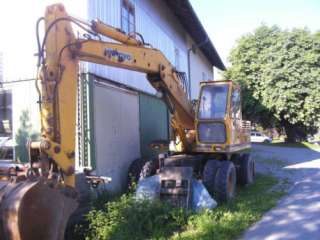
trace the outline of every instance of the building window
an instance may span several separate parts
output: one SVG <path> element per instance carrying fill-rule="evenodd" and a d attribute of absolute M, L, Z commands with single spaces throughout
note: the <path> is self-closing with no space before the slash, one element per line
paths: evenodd
<path fill-rule="evenodd" d="M 133 34 L 135 31 L 135 8 L 133 0 L 121 0 L 121 30 L 127 34 Z"/>
<path fill-rule="evenodd" d="M 175 66 L 177 70 L 180 70 L 180 53 L 178 48 L 175 48 Z"/>
<path fill-rule="evenodd" d="M 0 93 L 0 136 L 3 135 L 10 135 L 11 133 L 12 127 L 11 129 L 12 119 L 12 94 L 10 90 L 1 90 Z"/>
<path fill-rule="evenodd" d="M 3 82 L 3 53 L 0 52 L 0 85 L 1 87 L 1 83 Z"/>

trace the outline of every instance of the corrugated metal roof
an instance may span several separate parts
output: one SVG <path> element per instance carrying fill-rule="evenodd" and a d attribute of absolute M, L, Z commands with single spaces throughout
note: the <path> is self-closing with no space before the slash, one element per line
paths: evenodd
<path fill-rule="evenodd" d="M 190 0 L 163 0 L 169 7 L 173 12 L 183 26 L 190 35 L 196 44 L 201 44 L 199 47 L 204 54 L 211 63 L 214 66 L 222 70 L 225 70 L 225 66 L 220 57 L 203 26 L 197 16 L 189 1 Z"/>

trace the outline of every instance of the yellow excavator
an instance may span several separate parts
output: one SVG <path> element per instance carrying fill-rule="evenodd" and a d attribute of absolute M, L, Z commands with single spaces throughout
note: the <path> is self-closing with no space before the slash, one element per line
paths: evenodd
<path fill-rule="evenodd" d="M 243 184 L 252 183 L 254 175 L 254 163 L 248 152 L 250 148 L 250 122 L 242 121 L 240 94 L 240 88 L 231 81 L 217 81 L 201 82 L 198 106 L 194 108 L 185 91 L 181 75 L 167 59 L 162 52 L 149 46 L 138 33 L 126 34 L 97 20 L 90 22 L 86 22 L 68 15 L 63 5 L 56 4 L 47 7 L 44 17 L 37 21 L 37 30 L 42 20 L 46 26 L 42 41 L 37 34 L 39 66 L 39 76 L 36 86 L 40 94 L 41 132 L 41 141 L 28 143 L 30 166 L 26 175 L 13 178 L 0 191 L 0 240 L 32 240 L 39 239 L 54 240 L 63 239 L 66 225 L 70 216 L 78 206 L 77 200 L 78 196 L 75 187 L 75 137 L 77 93 L 77 82 L 79 75 L 79 61 L 86 61 L 146 73 L 148 80 L 161 96 L 172 114 L 172 128 L 179 143 L 180 152 L 160 155 L 157 167 L 143 176 L 159 173 L 162 177 L 160 198 L 177 200 L 179 205 L 188 206 L 190 195 L 190 177 L 200 178 L 210 193 L 222 200 L 228 200 L 234 196 L 237 178 Z M 73 24 L 85 32 L 84 37 L 75 37 Z M 118 42 L 108 42 L 101 40 L 102 35 Z"/>

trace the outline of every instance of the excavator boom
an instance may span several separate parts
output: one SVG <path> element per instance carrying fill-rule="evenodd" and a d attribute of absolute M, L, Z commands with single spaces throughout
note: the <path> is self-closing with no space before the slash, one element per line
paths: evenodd
<path fill-rule="evenodd" d="M 178 132 L 182 133 L 180 137 L 186 149 L 188 144 L 183 133 L 184 129 L 193 129 L 195 115 L 191 104 L 185 92 L 177 71 L 160 51 L 145 45 L 141 42 L 117 30 L 98 21 L 94 21 L 89 24 L 91 30 L 95 35 L 99 34 L 121 42 L 119 43 L 112 43 L 99 40 L 87 39 L 76 39 L 70 22 L 82 23 L 71 17 L 66 13 L 62 5 L 54 5 L 47 8 L 45 17 L 46 29 L 44 40 L 45 48 L 41 47 L 40 55 L 42 64 L 41 81 L 41 109 L 42 131 L 41 150 L 55 161 L 65 174 L 65 183 L 70 186 L 74 186 L 74 161 L 76 101 L 76 94 L 79 62 L 83 61 L 101 64 L 146 73 L 149 81 L 155 89 L 163 94 L 163 98 L 170 108 L 177 123 L 176 127 Z"/>

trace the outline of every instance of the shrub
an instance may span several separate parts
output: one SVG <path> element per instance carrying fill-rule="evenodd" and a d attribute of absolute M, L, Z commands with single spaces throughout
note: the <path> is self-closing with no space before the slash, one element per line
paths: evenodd
<path fill-rule="evenodd" d="M 147 201 L 138 201 L 134 199 L 133 194 L 127 194 L 111 200 L 108 194 L 100 195 L 93 205 L 93 209 L 86 217 L 86 221 L 74 229 L 74 233 L 70 239 L 76 240 L 138 240 L 150 239 L 192 240 L 201 239 L 205 240 L 224 239 L 235 239 L 247 228 L 253 223 L 259 220 L 263 214 L 275 205 L 277 201 L 285 193 L 281 192 L 269 190 L 279 182 L 271 176 L 258 175 L 254 184 L 247 187 L 240 188 L 236 198 L 227 204 L 223 204 L 212 210 L 205 210 L 200 213 L 190 212 L 182 209 L 174 208 L 168 204 L 157 201 L 153 202 Z"/>
<path fill-rule="evenodd" d="M 188 214 L 186 210 L 174 208 L 168 204 L 157 201 L 152 202 L 145 200 L 136 200 L 130 195 L 123 195 L 119 200 L 106 203 L 104 209 L 91 211 L 87 216 L 89 224 L 87 233 L 85 235 L 86 240 L 124 239 L 166 239 L 175 232 L 180 230 L 181 226 L 184 226 L 187 222 Z"/>

